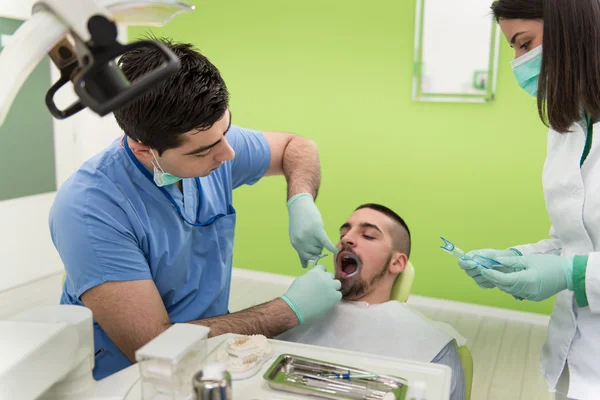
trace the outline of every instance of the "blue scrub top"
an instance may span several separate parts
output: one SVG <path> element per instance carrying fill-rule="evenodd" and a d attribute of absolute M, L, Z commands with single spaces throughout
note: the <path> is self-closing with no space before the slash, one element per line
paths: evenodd
<path fill-rule="evenodd" d="M 184 220 L 167 195 L 156 186 L 148 169 L 144 168 L 121 144 L 121 138 L 103 152 L 88 161 L 60 187 L 51 210 L 49 220 L 52 239 L 64 264 L 67 274 L 60 303 L 83 305 L 79 297 L 89 289 L 108 281 L 120 281 L 153 279 L 172 323 L 186 322 L 226 314 L 228 309 L 236 216 L 232 203 L 232 190 L 244 184 L 252 185 L 264 176 L 270 164 L 270 148 L 262 132 L 231 126 L 226 138 L 235 151 L 235 158 L 225 163 L 208 177 L 183 180 L 183 193 L 174 185 L 164 187 L 187 221 L 191 223 L 207 222 L 217 215 L 223 215 L 206 226 L 193 226 Z M 95 358 L 94 379 L 101 379 L 132 364 L 115 345 L 99 325 L 94 320 L 94 339 L 96 352 L 103 349 Z"/>

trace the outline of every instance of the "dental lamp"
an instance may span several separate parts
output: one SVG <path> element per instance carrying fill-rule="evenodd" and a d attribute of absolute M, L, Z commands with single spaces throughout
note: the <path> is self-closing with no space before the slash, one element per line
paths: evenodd
<path fill-rule="evenodd" d="M 56 119 L 65 119 L 87 107 L 98 115 L 103 116 L 126 104 L 175 72 L 179 67 L 179 59 L 160 41 L 144 40 L 122 45 L 117 39 L 118 29 L 116 24 L 152 26 L 163 26 L 180 13 L 193 11 L 195 7 L 177 0 L 39 0 L 33 4 L 31 17 L 20 26 L 0 55 L 0 75 L 3 81 L 0 90 L 0 125 L 2 125 L 17 94 L 31 73 L 47 54 L 60 71 L 60 78 L 48 91 L 45 97 L 47 108 Z M 128 82 L 115 60 L 124 53 L 141 47 L 152 47 L 159 51 L 164 61 L 160 67 L 146 74 L 134 82 Z M 54 100 L 55 93 L 70 80 L 78 100 L 65 109 L 59 109 Z"/>

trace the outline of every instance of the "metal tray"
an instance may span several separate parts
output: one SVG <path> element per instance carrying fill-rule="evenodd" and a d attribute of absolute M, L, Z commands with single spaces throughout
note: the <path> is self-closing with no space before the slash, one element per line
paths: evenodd
<path fill-rule="evenodd" d="M 339 399 L 350 400 L 360 399 L 365 400 L 383 399 L 387 393 L 386 399 L 405 400 L 408 388 L 406 380 L 393 376 L 376 374 L 372 372 L 337 364 L 329 363 L 313 359 L 290 354 L 281 354 L 268 369 L 263 376 L 271 388 L 283 391 L 335 400 Z M 345 374 L 356 375 L 377 375 L 377 378 L 358 378 L 346 379 L 326 377 L 321 375 L 340 374 Z M 390 391 L 394 397 L 390 396 Z"/>

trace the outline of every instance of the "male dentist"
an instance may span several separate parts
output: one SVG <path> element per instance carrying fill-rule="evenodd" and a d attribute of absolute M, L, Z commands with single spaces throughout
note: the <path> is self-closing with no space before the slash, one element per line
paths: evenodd
<path fill-rule="evenodd" d="M 162 39 L 181 60 L 181 68 L 175 75 L 114 113 L 125 136 L 88 161 L 61 186 L 50 214 L 51 237 L 68 272 L 60 303 L 86 306 L 92 310 L 94 317 L 96 356 L 94 378 L 101 379 L 132 364 L 136 350 L 175 323 L 186 322 L 210 326 L 212 336 L 227 333 L 276 335 L 325 313 L 341 300 L 340 283 L 319 264 L 297 279 L 285 295 L 264 304 L 232 314 L 228 313 L 236 212 L 232 204 L 232 190 L 243 185 L 252 185 L 267 175 L 285 175 L 288 185 L 289 235 L 304 267 L 310 257 L 321 253 L 324 247 L 335 253 L 337 249 L 326 236 L 321 216 L 314 202 L 320 183 L 320 170 L 317 148 L 312 141 L 288 133 L 262 132 L 234 126 L 228 106 L 229 93 L 218 69 L 189 44 L 175 43 Z M 119 62 L 128 80 L 133 81 L 159 66 L 163 59 L 155 50 L 143 48 L 126 53 Z"/>

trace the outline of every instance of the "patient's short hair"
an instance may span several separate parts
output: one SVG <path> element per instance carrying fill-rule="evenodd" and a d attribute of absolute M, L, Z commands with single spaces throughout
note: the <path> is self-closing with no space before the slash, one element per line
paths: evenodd
<path fill-rule="evenodd" d="M 358 206 L 355 210 L 368 208 L 379 212 L 387 216 L 398 224 L 398 229 L 392 231 L 395 250 L 400 251 L 405 254 L 409 259 L 411 248 L 411 236 L 410 231 L 405 221 L 399 215 L 389 208 L 385 206 L 373 203 L 369 203 Z"/>

